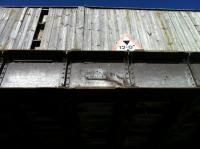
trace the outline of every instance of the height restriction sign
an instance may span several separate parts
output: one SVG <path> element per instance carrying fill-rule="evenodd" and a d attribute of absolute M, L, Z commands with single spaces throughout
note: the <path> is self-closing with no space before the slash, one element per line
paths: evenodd
<path fill-rule="evenodd" d="M 115 51 L 132 51 L 139 50 L 143 50 L 142 46 L 135 40 L 133 40 L 131 36 L 128 34 L 124 34 L 113 48 L 112 50 Z"/>

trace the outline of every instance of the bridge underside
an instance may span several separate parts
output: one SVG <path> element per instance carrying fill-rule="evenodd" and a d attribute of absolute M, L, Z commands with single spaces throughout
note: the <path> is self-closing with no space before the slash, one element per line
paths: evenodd
<path fill-rule="evenodd" d="M 200 132 L 200 92 L 199 88 L 200 84 L 200 66 L 198 53 L 170 53 L 148 52 L 91 52 L 76 51 L 67 53 L 55 51 L 4 51 L 1 55 L 0 61 L 1 65 L 0 90 L 1 101 L 0 105 L 1 131 L 1 138 L 7 147 L 15 146 L 15 148 L 36 148 L 40 147 L 45 148 L 92 148 L 139 148 L 160 148 L 164 149 L 185 147 L 190 148 L 200 147 L 198 135 Z"/>

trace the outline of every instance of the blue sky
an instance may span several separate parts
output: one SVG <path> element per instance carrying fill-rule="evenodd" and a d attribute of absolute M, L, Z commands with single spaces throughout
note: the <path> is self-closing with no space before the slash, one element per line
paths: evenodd
<path fill-rule="evenodd" d="M 200 9 L 200 0 L 0 0 L 0 5 L 3 6 L 81 6 L 85 5 L 90 6 L 97 6 L 116 7 L 130 7 L 149 8 L 162 8 L 189 9 Z"/>

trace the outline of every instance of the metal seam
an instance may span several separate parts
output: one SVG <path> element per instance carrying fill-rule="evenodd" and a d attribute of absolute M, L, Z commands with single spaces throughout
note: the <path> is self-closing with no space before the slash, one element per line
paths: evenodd
<path fill-rule="evenodd" d="M 71 61 L 67 67 L 66 73 L 67 71 L 66 76 L 65 86 L 68 87 L 69 87 L 70 83 L 71 71 L 72 66 Z"/>
<path fill-rule="evenodd" d="M 3 64 L 2 69 L 2 71 L 0 73 L 0 87 L 2 83 L 7 69 L 8 65 L 9 64 Z"/>
<path fill-rule="evenodd" d="M 190 54 L 189 54 L 186 62 L 189 69 L 188 71 L 189 71 L 191 75 L 191 78 L 194 82 L 194 84 L 197 88 L 198 86 L 198 84 L 196 80 L 191 67 L 190 58 Z"/>

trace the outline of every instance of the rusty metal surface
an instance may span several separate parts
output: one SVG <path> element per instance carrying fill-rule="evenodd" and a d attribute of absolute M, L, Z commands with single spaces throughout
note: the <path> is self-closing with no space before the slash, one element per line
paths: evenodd
<path fill-rule="evenodd" d="M 195 83 L 192 77 L 192 75 L 187 65 L 185 64 L 166 64 L 162 63 L 158 64 L 154 63 L 155 64 L 147 63 L 137 63 L 131 65 L 132 77 L 134 80 L 135 86 L 140 87 L 173 87 L 171 88 L 178 87 L 195 87 Z"/>
<path fill-rule="evenodd" d="M 26 87 L 24 88 L 33 87 L 57 87 L 62 86 L 60 85 L 64 83 L 64 77 L 66 64 L 64 63 L 19 63 L 21 62 L 15 63 L 14 62 L 8 64 L 6 72 L 1 85 L 3 87 Z"/>
<path fill-rule="evenodd" d="M 110 87 L 124 87 L 129 86 L 129 80 L 127 75 L 128 73 L 128 69 L 126 65 L 122 63 L 98 63 L 92 62 L 94 63 L 72 63 L 71 68 L 70 80 L 69 85 L 70 88 L 75 88 L 94 87 L 105 87 L 109 88 Z"/>

